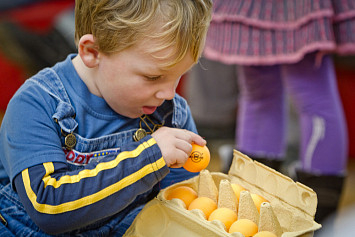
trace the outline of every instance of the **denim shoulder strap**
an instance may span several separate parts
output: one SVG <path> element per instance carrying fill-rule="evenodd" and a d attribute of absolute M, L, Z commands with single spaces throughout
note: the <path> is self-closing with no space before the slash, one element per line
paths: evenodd
<path fill-rule="evenodd" d="M 157 111 L 153 114 L 154 118 L 161 124 L 163 124 L 167 125 L 166 120 L 168 119 L 166 118 L 171 118 L 171 125 L 174 127 L 178 128 L 182 128 L 187 122 L 189 118 L 189 109 L 186 100 L 182 97 L 175 93 L 175 97 L 171 100 L 165 101 L 163 105 L 159 107 Z"/>
<path fill-rule="evenodd" d="M 173 115 L 172 122 L 175 127 L 183 127 L 184 123 L 185 125 L 188 120 L 189 116 L 189 109 L 187 103 L 187 101 L 182 97 L 177 94 L 176 95 L 173 100 L 173 104 L 174 108 L 173 111 Z"/>
<path fill-rule="evenodd" d="M 58 121 L 58 123 L 62 129 L 67 133 L 71 133 L 75 130 L 78 125 L 74 118 L 75 116 L 75 111 L 71 103 L 67 93 L 63 84 L 57 73 L 51 68 L 47 68 L 42 70 L 36 75 L 29 79 L 32 82 L 36 84 L 54 98 L 55 98 L 58 103 L 57 106 L 56 111 L 53 115 L 52 118 Z"/>

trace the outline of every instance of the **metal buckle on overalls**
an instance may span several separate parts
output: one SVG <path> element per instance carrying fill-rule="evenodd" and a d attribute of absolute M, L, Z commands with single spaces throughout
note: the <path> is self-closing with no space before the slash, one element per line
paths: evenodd
<path fill-rule="evenodd" d="M 61 128 L 61 132 L 62 134 L 65 138 L 65 145 L 68 150 L 70 150 L 75 147 L 76 143 L 76 138 L 74 134 L 72 133 L 68 133 L 64 132 Z"/>
<path fill-rule="evenodd" d="M 144 138 L 147 134 L 147 133 L 144 129 L 140 128 L 134 133 L 133 138 L 135 142 L 136 140 L 136 142 Z"/>
<path fill-rule="evenodd" d="M 140 117 L 140 120 L 139 124 L 140 128 L 137 129 L 133 136 L 134 141 L 136 141 L 136 142 L 142 139 L 149 134 L 151 134 L 157 130 L 164 125 L 164 121 L 162 124 L 157 124 L 152 121 L 149 117 L 148 115 L 144 115 Z M 146 131 L 142 126 L 142 121 L 149 130 L 149 132 Z M 149 122 L 152 126 L 152 127 L 148 124 Z"/>
<path fill-rule="evenodd" d="M 69 150 L 73 149 L 75 147 L 76 143 L 76 138 L 74 134 L 72 133 L 74 132 L 69 133 L 65 132 L 61 127 L 61 133 L 63 137 L 64 135 L 65 139 L 65 147 Z M 56 118 L 54 119 L 57 124 L 58 122 L 58 121 Z M 75 120 L 75 115 L 73 117 Z"/>

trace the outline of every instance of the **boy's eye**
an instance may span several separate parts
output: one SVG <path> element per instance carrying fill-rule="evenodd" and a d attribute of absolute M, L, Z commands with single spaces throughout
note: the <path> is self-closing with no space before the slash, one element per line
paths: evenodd
<path fill-rule="evenodd" d="M 160 78 L 161 78 L 160 74 L 159 76 L 146 76 L 147 79 L 151 81 L 154 81 L 159 79 Z"/>

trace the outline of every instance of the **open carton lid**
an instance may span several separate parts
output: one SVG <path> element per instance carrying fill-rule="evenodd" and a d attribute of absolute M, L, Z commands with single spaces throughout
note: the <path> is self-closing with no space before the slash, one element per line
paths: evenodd
<path fill-rule="evenodd" d="M 218 172 L 211 172 L 214 184 L 208 183 L 207 185 L 219 187 L 222 180 L 228 180 L 232 183 L 236 183 L 242 186 L 249 191 L 263 197 L 269 201 L 270 205 L 265 205 L 265 210 L 271 209 L 271 211 L 277 219 L 277 225 L 282 228 L 279 236 L 286 237 L 291 237 L 300 236 L 304 237 L 313 236 L 315 230 L 320 229 L 322 226 L 314 221 L 314 217 L 317 205 L 317 197 L 315 192 L 308 187 L 300 183 L 294 181 L 288 177 L 266 166 L 251 159 L 238 151 L 234 150 L 234 155 L 233 162 L 228 175 Z M 184 203 L 178 199 L 166 200 L 168 192 L 179 186 L 188 186 L 198 192 L 200 183 L 199 176 L 173 185 L 161 191 L 158 196 L 148 203 L 136 218 L 133 223 L 124 236 L 147 237 L 167 236 L 171 237 L 186 236 L 192 237 L 209 236 L 220 236 L 243 237 L 242 233 L 227 233 L 223 223 L 218 221 L 207 221 L 202 211 L 198 210 L 187 210 Z M 261 226 L 267 226 L 267 220 L 260 220 Z M 260 214 L 266 218 L 270 218 L 268 214 Z"/>

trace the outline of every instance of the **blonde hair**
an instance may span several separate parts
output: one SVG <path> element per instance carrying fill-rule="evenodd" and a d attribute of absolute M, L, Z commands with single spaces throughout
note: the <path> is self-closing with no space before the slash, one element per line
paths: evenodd
<path fill-rule="evenodd" d="M 95 39 L 95 43 L 101 53 L 110 54 L 124 50 L 136 44 L 142 40 L 157 39 L 160 44 L 149 52 L 153 53 L 173 46 L 175 50 L 169 56 L 174 56 L 173 62 L 168 62 L 166 66 L 172 66 L 179 62 L 186 54 L 190 53 L 196 63 L 202 52 L 211 16 L 212 6 L 212 0 L 76 0 L 75 11 L 75 40 L 77 44 L 82 36 L 86 34 L 93 34 Z"/>

